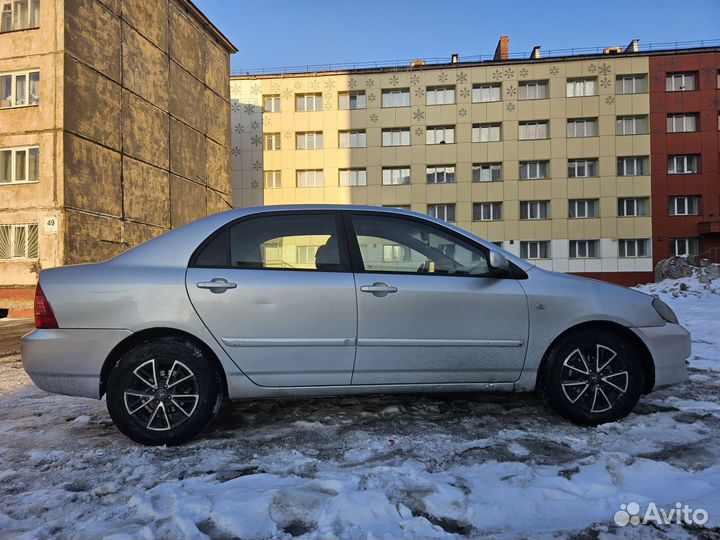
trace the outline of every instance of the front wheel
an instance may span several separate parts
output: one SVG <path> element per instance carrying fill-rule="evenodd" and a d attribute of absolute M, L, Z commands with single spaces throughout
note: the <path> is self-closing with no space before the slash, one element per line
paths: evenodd
<path fill-rule="evenodd" d="M 623 337 L 613 332 L 587 329 L 571 333 L 554 346 L 548 353 L 541 377 L 539 390 L 545 402 L 561 416 L 577 424 L 593 426 L 618 420 L 628 415 L 636 405 L 642 393 L 644 379 L 640 358 L 635 347 Z"/>
<path fill-rule="evenodd" d="M 122 356 L 110 374 L 107 387 L 107 405 L 110 416 L 119 430 L 134 441 L 145 445 L 180 444 L 197 435 L 213 419 L 219 408 L 222 398 L 222 388 L 219 374 L 205 357 L 202 350 L 192 343 L 176 338 L 158 338 L 140 344 Z"/>

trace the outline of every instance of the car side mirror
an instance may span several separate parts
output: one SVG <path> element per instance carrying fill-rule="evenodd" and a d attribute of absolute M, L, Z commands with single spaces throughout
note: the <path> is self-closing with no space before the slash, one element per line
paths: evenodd
<path fill-rule="evenodd" d="M 502 253 L 492 250 L 494 251 L 490 251 L 489 258 L 489 265 L 491 269 L 503 273 L 511 273 L 510 264 L 506 257 Z"/>

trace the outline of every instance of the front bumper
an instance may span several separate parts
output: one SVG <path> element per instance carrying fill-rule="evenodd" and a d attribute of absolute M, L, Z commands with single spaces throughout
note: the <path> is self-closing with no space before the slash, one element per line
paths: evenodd
<path fill-rule="evenodd" d="M 67 329 L 37 329 L 22 338 L 21 351 L 24 368 L 37 387 L 49 392 L 100 399 L 100 376 L 103 364 L 114 347 L 124 339 L 131 335 L 130 331 L 123 330 Z"/>
<path fill-rule="evenodd" d="M 652 356 L 655 368 L 655 383 L 653 390 L 668 386 L 685 382 L 688 377 L 687 368 L 685 360 L 691 355 L 691 335 L 682 325 L 669 323 L 663 326 L 654 327 L 630 328 L 644 342 Z"/>

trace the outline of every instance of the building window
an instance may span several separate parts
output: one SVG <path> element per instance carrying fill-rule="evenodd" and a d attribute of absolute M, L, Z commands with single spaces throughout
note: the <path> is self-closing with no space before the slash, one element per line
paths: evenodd
<path fill-rule="evenodd" d="M 39 181 L 39 147 L 25 147 L 23 148 L 18 148 L 0 149 L 0 184 L 36 182 Z"/>
<path fill-rule="evenodd" d="M 676 155 L 668 157 L 668 174 L 695 174 L 699 172 L 699 155 Z"/>
<path fill-rule="evenodd" d="M 630 94 L 643 93 L 647 92 L 646 79 L 646 75 L 621 75 L 616 77 L 616 94 Z"/>
<path fill-rule="evenodd" d="M 322 93 L 309 93 L 307 94 L 296 94 L 296 111 L 300 112 L 309 111 L 323 111 L 323 100 Z"/>
<path fill-rule="evenodd" d="M 455 126 L 437 126 L 435 127 L 428 127 L 426 131 L 426 144 L 430 145 L 435 144 L 455 144 Z"/>
<path fill-rule="evenodd" d="M 38 224 L 13 224 L 11 225 L 0 225 L 0 260 L 21 259 L 38 259 Z"/>
<path fill-rule="evenodd" d="M 398 128 L 396 129 L 386 129 L 382 130 L 382 146 L 410 146 L 410 128 Z"/>
<path fill-rule="evenodd" d="M 275 112 L 281 112 L 281 102 L 280 95 L 264 95 L 263 98 L 264 108 L 264 112 L 272 113 Z"/>
<path fill-rule="evenodd" d="M 699 238 L 670 238 L 669 243 L 671 256 L 698 255 L 699 253 Z"/>
<path fill-rule="evenodd" d="M 410 106 L 410 90 L 406 88 L 404 89 L 392 89 L 382 90 L 382 107 L 403 107 Z"/>
<path fill-rule="evenodd" d="M 584 78 L 582 79 L 568 79 L 566 89 L 566 97 L 574 97 L 593 96 L 597 95 L 597 78 Z"/>
<path fill-rule="evenodd" d="M 525 220 L 531 220 L 548 219 L 549 215 L 549 201 L 520 201 L 520 219 Z"/>
<path fill-rule="evenodd" d="M 501 124 L 474 124 L 472 128 L 472 142 L 485 142 L 500 141 L 501 137 Z"/>
<path fill-rule="evenodd" d="M 324 183 L 324 175 L 323 170 L 302 170 L 297 172 L 297 187 L 302 188 L 323 187 Z"/>
<path fill-rule="evenodd" d="M 264 171 L 264 182 L 265 188 L 272 189 L 282 188 L 281 181 L 281 171 L 277 170 L 273 171 Z"/>
<path fill-rule="evenodd" d="M 697 132 L 698 117 L 698 113 L 686 113 L 684 114 L 669 114 L 667 117 L 667 133 L 688 132 Z"/>
<path fill-rule="evenodd" d="M 578 219 L 583 218 L 593 218 L 597 217 L 598 199 L 578 199 L 569 201 L 569 218 L 574 218 Z"/>
<path fill-rule="evenodd" d="M 435 166 L 428 166 L 426 170 L 427 183 L 451 183 L 455 182 L 455 165 L 437 165 Z"/>
<path fill-rule="evenodd" d="M 484 202 L 482 203 L 473 203 L 473 220 L 478 221 L 494 221 L 502 219 L 502 202 Z"/>
<path fill-rule="evenodd" d="M 449 222 L 455 222 L 455 204 L 429 204 L 427 207 L 427 212 L 430 216 Z"/>
<path fill-rule="evenodd" d="M 574 178 L 597 177 L 598 162 L 597 159 L 574 159 L 568 160 L 568 178 Z"/>
<path fill-rule="evenodd" d="M 619 242 L 619 258 L 650 257 L 650 243 L 649 239 L 621 239 Z"/>
<path fill-rule="evenodd" d="M 669 198 L 669 216 L 677 216 L 698 215 L 699 213 L 701 196 L 673 196 Z"/>
<path fill-rule="evenodd" d="M 455 86 L 442 86 L 440 87 L 427 87 L 426 96 L 426 104 L 428 105 L 455 104 Z"/>
<path fill-rule="evenodd" d="M 264 150 L 281 150 L 281 133 L 269 133 L 264 135 Z"/>
<path fill-rule="evenodd" d="M 548 81 L 529 81 L 519 83 L 519 99 L 522 100 L 544 99 L 548 97 Z"/>
<path fill-rule="evenodd" d="M 366 130 L 354 130 L 352 131 L 339 131 L 339 148 L 364 148 L 367 146 L 366 137 Z"/>
<path fill-rule="evenodd" d="M 587 119 L 569 119 L 567 122 L 567 137 L 571 138 L 580 137 L 590 137 L 597 136 L 598 132 L 598 122 L 597 118 L 589 118 Z"/>
<path fill-rule="evenodd" d="M 339 109 L 344 110 L 366 109 L 366 95 L 364 91 L 358 91 L 356 92 L 345 92 L 339 93 Z"/>
<path fill-rule="evenodd" d="M 384 168 L 382 171 L 382 181 L 383 185 L 401 185 L 410 184 L 410 168 L 398 167 L 394 168 Z"/>
<path fill-rule="evenodd" d="M 682 73 L 668 73 L 666 76 L 666 91 L 670 92 L 679 91 L 692 91 L 697 89 L 697 72 L 684 72 Z"/>
<path fill-rule="evenodd" d="M 40 75 L 40 71 L 27 71 L 25 72 L 20 72 L 0 74 L 0 108 L 7 108 L 27 106 L 34 106 L 39 104 L 39 97 Z"/>
<path fill-rule="evenodd" d="M 550 241 L 520 241 L 520 254 L 521 258 L 529 260 L 534 259 L 546 259 L 550 257 Z"/>
<path fill-rule="evenodd" d="M 647 198 L 620 198 L 618 201 L 618 216 L 623 217 L 635 217 L 647 215 Z"/>
<path fill-rule="evenodd" d="M 410 262 L 412 257 L 412 252 L 410 247 L 397 244 L 385 244 L 383 247 L 383 262 L 389 263 Z"/>
<path fill-rule="evenodd" d="M 302 150 L 323 149 L 323 132 L 300 132 L 296 134 L 296 149 Z"/>
<path fill-rule="evenodd" d="M 6 32 L 37 28 L 39 27 L 39 14 L 40 0 L 14 0 L 12 1 L 0 2 L 0 32 Z"/>
<path fill-rule="evenodd" d="M 472 94 L 472 102 L 490 102 L 501 101 L 501 84 L 491 84 L 473 85 Z"/>
<path fill-rule="evenodd" d="M 528 121 L 526 122 L 520 122 L 519 127 L 519 140 L 531 140 L 548 139 L 548 121 Z"/>
<path fill-rule="evenodd" d="M 570 247 L 569 254 L 570 258 L 594 258 L 599 257 L 599 240 L 570 240 L 569 247 Z"/>
<path fill-rule="evenodd" d="M 648 175 L 648 157 L 619 157 L 617 160 L 617 176 L 633 176 Z"/>
<path fill-rule="evenodd" d="M 519 171 L 521 180 L 547 179 L 549 174 L 549 161 L 531 161 L 529 162 L 521 162 Z"/>
<path fill-rule="evenodd" d="M 482 163 L 480 164 L 473 164 L 472 169 L 472 180 L 475 182 L 479 182 L 502 181 L 502 167 L 501 163 Z"/>
<path fill-rule="evenodd" d="M 339 185 L 344 187 L 353 186 L 366 186 L 367 182 L 366 169 L 340 169 L 339 174 Z"/>
<path fill-rule="evenodd" d="M 647 125 L 647 116 L 619 116 L 616 121 L 616 135 L 634 135 L 645 134 L 648 132 Z"/>

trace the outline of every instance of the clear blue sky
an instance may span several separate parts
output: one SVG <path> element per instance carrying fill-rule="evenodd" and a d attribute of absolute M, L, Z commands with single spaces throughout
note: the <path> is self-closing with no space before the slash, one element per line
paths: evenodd
<path fill-rule="evenodd" d="M 510 35 L 510 52 L 530 51 L 534 45 L 541 45 L 544 50 L 615 45 L 625 45 L 635 37 L 643 43 L 685 41 L 720 38 L 720 0 L 606 0 L 598 1 L 462 0 L 359 0 L 195 0 L 196 4 L 240 50 L 231 59 L 232 69 L 288 66 L 418 58 L 449 57 L 454 51 L 463 56 L 493 53 L 500 34 Z"/>

